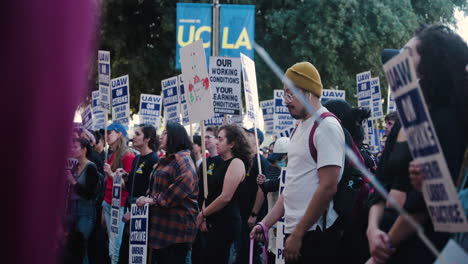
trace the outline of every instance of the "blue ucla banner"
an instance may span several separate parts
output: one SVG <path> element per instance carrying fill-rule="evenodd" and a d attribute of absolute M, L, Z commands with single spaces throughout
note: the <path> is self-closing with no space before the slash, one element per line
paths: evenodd
<path fill-rule="evenodd" d="M 254 59 L 254 52 L 253 48 L 255 31 L 255 5 L 221 5 L 220 10 L 220 52 L 219 56 L 236 57 L 240 57 L 240 52 L 252 59 Z"/>
<path fill-rule="evenodd" d="M 176 28 L 176 69 L 181 69 L 180 58 L 180 48 L 188 45 L 200 39 L 203 39 L 203 45 L 207 60 L 211 54 L 211 41 L 212 37 L 211 33 L 212 21 L 212 4 L 206 4 L 182 3 L 177 3 Z"/>

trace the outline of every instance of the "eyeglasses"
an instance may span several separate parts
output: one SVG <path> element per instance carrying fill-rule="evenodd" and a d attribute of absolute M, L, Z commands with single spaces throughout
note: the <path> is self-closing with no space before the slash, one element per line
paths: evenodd
<path fill-rule="evenodd" d="M 292 101 L 293 99 L 296 95 L 297 94 L 294 94 L 284 93 L 282 97 L 285 101 Z"/>
<path fill-rule="evenodd" d="M 205 135 L 205 139 L 215 138 L 215 136 L 211 135 Z"/>

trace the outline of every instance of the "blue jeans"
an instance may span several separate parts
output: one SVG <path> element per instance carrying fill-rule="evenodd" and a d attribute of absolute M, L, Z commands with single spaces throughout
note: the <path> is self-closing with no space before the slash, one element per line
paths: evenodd
<path fill-rule="evenodd" d="M 88 264 L 89 262 L 87 250 L 89 237 L 92 231 L 96 220 L 96 210 L 94 200 L 89 200 L 79 199 L 73 201 L 71 205 L 71 211 L 73 216 L 76 229 L 83 235 L 84 243 L 84 251 L 83 264 Z"/>
<path fill-rule="evenodd" d="M 112 263 L 118 263 L 120 247 L 121 245 L 123 235 L 124 223 L 122 219 L 124 212 L 124 207 L 120 207 L 119 218 L 119 228 L 117 238 L 113 239 L 111 234 L 111 216 L 110 218 L 111 210 L 111 204 L 110 204 L 105 201 L 103 201 L 102 206 L 106 223 L 107 232 L 109 237 L 109 255 L 112 259 Z"/>

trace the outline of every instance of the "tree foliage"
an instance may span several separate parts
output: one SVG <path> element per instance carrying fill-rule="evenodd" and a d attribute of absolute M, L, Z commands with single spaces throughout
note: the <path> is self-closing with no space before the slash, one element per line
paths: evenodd
<path fill-rule="evenodd" d="M 454 7 L 468 12 L 468 3 L 464 0 L 403 0 L 399 1 L 387 0 L 269 0 L 247 1 L 220 1 L 222 4 L 256 4 L 256 29 L 255 41 L 266 49 L 283 70 L 299 61 L 310 61 L 318 68 L 325 88 L 336 88 L 346 90 L 347 100 L 355 104 L 355 74 L 370 69 L 373 76 L 379 76 L 386 95 L 386 90 L 380 57 L 380 53 L 383 48 L 400 48 L 408 41 L 415 29 L 422 23 L 439 23 L 454 24 Z M 99 49 L 111 51 L 111 73 L 113 78 L 126 74 L 130 74 L 131 109 L 137 112 L 140 93 L 161 94 L 160 80 L 167 78 L 181 73 L 174 68 L 176 32 L 176 1 L 160 0 L 141 0 L 135 1 L 109 0 L 103 2 Z M 273 89 L 281 89 L 282 85 L 257 54 L 255 59 L 260 100 L 271 99 Z M 197 1 L 208 3 L 213 1 Z"/>

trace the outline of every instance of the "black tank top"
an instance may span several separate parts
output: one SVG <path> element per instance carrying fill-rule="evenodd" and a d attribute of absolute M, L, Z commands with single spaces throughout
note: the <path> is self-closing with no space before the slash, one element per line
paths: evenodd
<path fill-rule="evenodd" d="M 212 175 L 208 177 L 208 189 L 207 206 L 213 202 L 222 192 L 224 181 L 225 176 L 228 168 L 234 157 L 219 164 L 214 170 Z M 223 219 L 228 219 L 231 221 L 237 219 L 240 221 L 239 196 L 239 186 L 235 192 L 230 201 L 225 207 L 207 217 L 209 221 L 223 221 Z"/>

